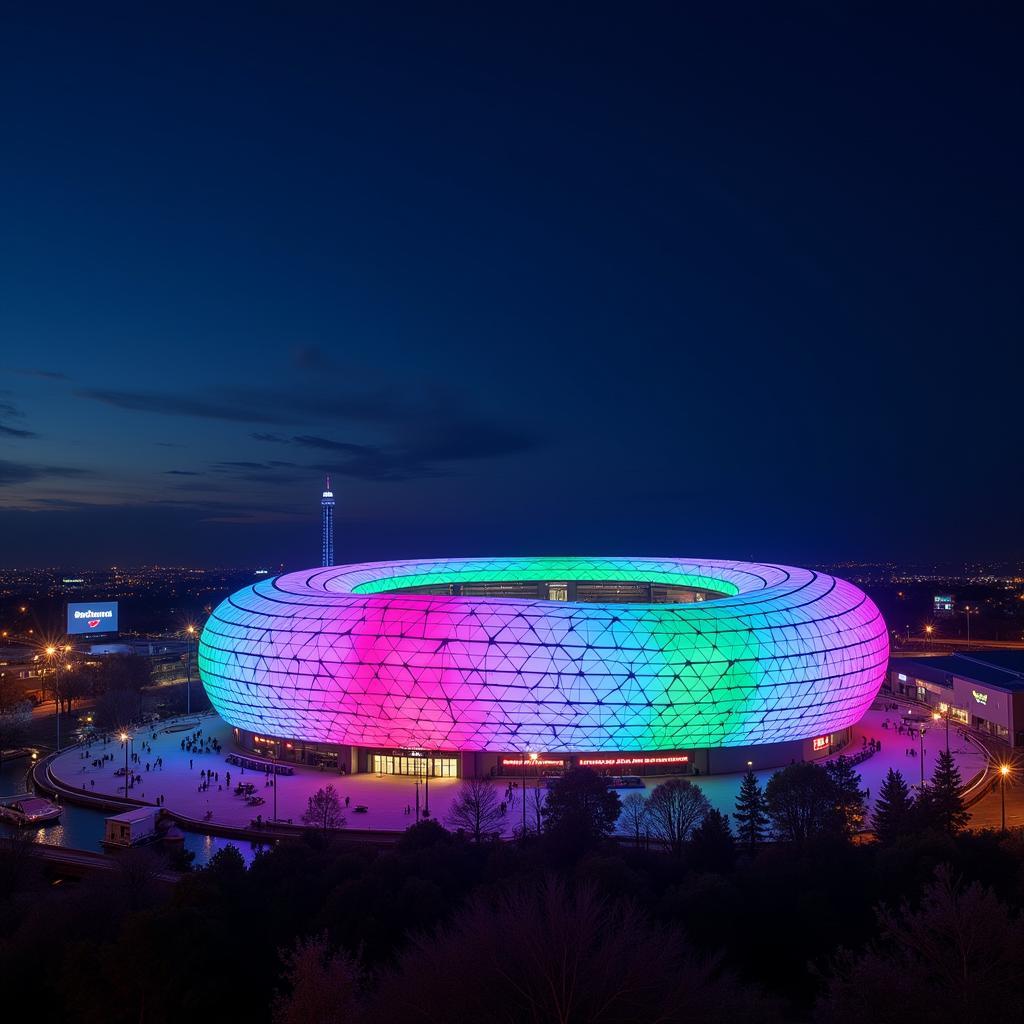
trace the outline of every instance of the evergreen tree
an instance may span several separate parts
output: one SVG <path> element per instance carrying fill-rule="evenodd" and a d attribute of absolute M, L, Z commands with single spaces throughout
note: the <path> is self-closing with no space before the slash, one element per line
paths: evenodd
<path fill-rule="evenodd" d="M 826 763 L 825 768 L 835 790 L 835 803 L 839 826 L 846 835 L 851 836 L 862 828 L 866 813 L 866 792 L 860 789 L 860 777 L 849 759 L 842 755 L 836 759 Z"/>
<path fill-rule="evenodd" d="M 767 831 L 768 817 L 766 804 L 763 791 L 752 769 L 748 768 L 741 784 L 738 797 L 735 803 L 735 812 L 733 816 L 737 826 L 737 837 L 742 845 L 753 851 L 758 844 L 764 841 Z"/>
<path fill-rule="evenodd" d="M 963 785 L 961 775 L 951 754 L 943 749 L 938 756 L 935 770 L 928 785 L 917 802 L 924 824 L 952 835 L 958 834 L 966 827 L 970 816 L 964 806 L 961 791 Z"/>
<path fill-rule="evenodd" d="M 914 803 L 908 786 L 900 771 L 890 768 L 885 778 L 875 805 L 872 822 L 875 833 L 879 841 L 884 844 L 891 844 L 910 833 L 914 824 Z"/>
<path fill-rule="evenodd" d="M 729 822 L 729 817 L 713 808 L 708 811 L 700 825 L 693 831 L 690 842 L 690 864 L 695 870 L 725 873 L 732 869 L 735 857 L 735 843 Z"/>

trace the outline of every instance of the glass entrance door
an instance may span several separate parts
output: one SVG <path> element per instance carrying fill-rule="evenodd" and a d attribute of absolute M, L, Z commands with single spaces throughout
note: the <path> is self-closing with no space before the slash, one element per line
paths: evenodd
<path fill-rule="evenodd" d="M 372 754 L 371 772 L 381 775 L 393 775 L 441 777 L 458 777 L 458 758 L 438 756 L 419 757 L 389 754 Z"/>

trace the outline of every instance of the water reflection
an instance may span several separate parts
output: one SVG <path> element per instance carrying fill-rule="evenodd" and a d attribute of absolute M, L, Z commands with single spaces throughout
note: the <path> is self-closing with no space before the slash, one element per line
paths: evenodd
<path fill-rule="evenodd" d="M 0 835 L 19 835 L 41 844 L 101 852 L 105 818 L 110 812 L 64 804 L 61 820 L 35 829 L 21 829 L 6 822 L 0 822 Z M 194 867 L 204 866 L 216 852 L 229 845 L 236 845 L 247 864 L 251 863 L 258 849 L 257 845 L 236 840 L 230 840 L 207 834 L 185 832 L 185 848 L 195 854 Z M 10 796 L 26 792 L 28 763 L 24 758 L 4 763 L 0 771 L 0 796 Z"/>

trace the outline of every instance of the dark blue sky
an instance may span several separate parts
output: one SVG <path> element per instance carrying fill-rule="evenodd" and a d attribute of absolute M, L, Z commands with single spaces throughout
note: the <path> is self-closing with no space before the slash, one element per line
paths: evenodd
<path fill-rule="evenodd" d="M 934 11 L 804 4 L 772 11 L 763 5 L 713 5 L 715 13 L 668 5 L 595 14 L 592 7 L 392 7 L 349 15 L 251 7 L 220 15 L 107 7 L 4 15 L 0 43 L 3 139 L 0 184 L 0 564 L 315 563 L 319 475 L 331 469 L 339 502 L 339 559 L 466 553 L 658 553 L 793 560 L 1022 557 L 1022 23 L 1012 7 Z"/>

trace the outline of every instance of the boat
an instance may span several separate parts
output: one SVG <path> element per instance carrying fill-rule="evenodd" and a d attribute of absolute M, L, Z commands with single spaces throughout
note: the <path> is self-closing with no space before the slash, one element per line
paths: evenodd
<path fill-rule="evenodd" d="M 60 818 L 62 811 L 61 807 L 45 799 L 29 795 L 0 800 L 0 820 L 4 820 L 20 826 L 34 826 L 54 821 Z"/>

